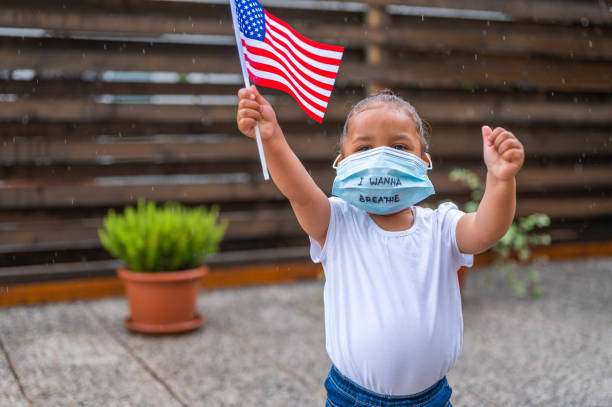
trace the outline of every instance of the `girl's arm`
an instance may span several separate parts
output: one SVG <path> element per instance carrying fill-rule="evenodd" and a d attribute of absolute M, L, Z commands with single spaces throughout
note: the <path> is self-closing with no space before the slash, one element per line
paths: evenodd
<path fill-rule="evenodd" d="M 240 100 L 238 108 L 237 119 L 238 127 L 243 134 L 253 138 L 255 124 L 259 125 L 264 152 L 269 171 L 275 184 L 279 189 L 289 200 L 300 224 L 304 231 L 323 246 L 325 241 L 330 215 L 330 204 L 325 194 L 317 185 L 289 146 L 277 121 L 275 113 L 271 105 L 260 95 L 254 85 L 250 87 L 241 89 L 238 94 Z"/>
<path fill-rule="evenodd" d="M 516 207 L 516 183 L 515 176 L 521 168 L 524 161 L 524 149 L 519 140 L 511 133 L 499 127 L 494 130 L 485 125 L 482 129 L 484 154 L 484 160 L 487 167 L 487 172 L 485 192 L 476 212 L 463 215 L 458 222 L 456 232 L 457 245 L 462 253 L 475 254 L 483 252 L 492 246 L 503 237 L 512 223 Z"/>

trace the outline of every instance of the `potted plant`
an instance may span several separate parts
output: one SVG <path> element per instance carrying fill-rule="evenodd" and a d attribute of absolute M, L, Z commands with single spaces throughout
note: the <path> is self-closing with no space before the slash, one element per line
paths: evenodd
<path fill-rule="evenodd" d="M 521 297 L 530 292 L 532 297 L 536 298 L 542 295 L 543 291 L 540 285 L 540 275 L 538 270 L 531 265 L 533 261 L 532 254 L 532 246 L 549 245 L 551 241 L 550 235 L 546 233 L 535 233 L 535 229 L 546 227 L 550 225 L 550 219 L 548 215 L 540 213 L 535 213 L 526 217 L 522 217 L 514 221 L 502 239 L 493 246 L 492 250 L 495 255 L 495 262 L 498 267 L 506 276 L 516 295 Z M 449 175 L 451 180 L 463 182 L 471 190 L 471 200 L 465 203 L 463 209 L 466 213 L 476 211 L 485 191 L 485 185 L 478 175 L 467 169 L 454 168 Z M 459 271 L 459 281 L 462 288 L 467 272 L 467 268 L 463 267 Z"/>
<path fill-rule="evenodd" d="M 136 208 L 127 205 L 123 214 L 118 214 L 111 208 L 103 220 L 104 228 L 97 230 L 101 243 L 112 256 L 121 260 L 123 264 L 117 269 L 117 273 L 124 283 L 131 315 L 123 321 L 128 329 L 145 333 L 173 333 L 196 329 L 205 322 L 205 317 L 196 313 L 196 303 L 201 280 L 208 271 L 205 261 L 208 255 L 215 253 L 226 229 L 226 222 L 218 222 L 218 207 L 207 208 L 203 206 L 188 208 L 176 202 L 169 202 L 157 208 L 155 203 L 140 198 Z"/>

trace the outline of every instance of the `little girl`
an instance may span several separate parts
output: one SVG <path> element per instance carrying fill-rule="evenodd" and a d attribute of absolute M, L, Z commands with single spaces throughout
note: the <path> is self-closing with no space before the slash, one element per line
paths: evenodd
<path fill-rule="evenodd" d="M 340 144 L 340 152 L 333 165 L 337 173 L 329 200 L 315 183 L 287 143 L 279 126 L 272 106 L 252 87 L 239 90 L 237 121 L 240 132 L 254 138 L 254 126 L 258 123 L 269 171 L 276 185 L 288 199 L 302 228 L 310 236 L 312 261 L 322 263 L 326 278 L 324 290 L 326 348 L 333 365 L 325 382 L 328 406 L 420 406 L 435 407 L 450 406 L 451 389 L 445 377 L 456 361 L 462 348 L 463 323 L 457 271 L 461 266 L 472 266 L 474 254 L 483 252 L 497 242 L 509 228 L 515 213 L 515 177 L 524 160 L 523 146 L 513 134 L 502 128 L 482 127 L 484 158 L 487 169 L 486 190 L 476 213 L 465 214 L 452 203 L 443 203 L 435 211 L 414 205 L 435 192 L 426 174 L 432 163 L 421 119 L 410 103 L 389 93 L 381 93 L 362 100 L 348 114 Z"/>

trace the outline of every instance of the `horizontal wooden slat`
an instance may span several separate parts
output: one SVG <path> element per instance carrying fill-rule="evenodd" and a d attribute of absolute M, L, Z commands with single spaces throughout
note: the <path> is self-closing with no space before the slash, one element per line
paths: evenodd
<path fill-rule="evenodd" d="M 484 86 L 505 87 L 515 86 L 547 90 L 604 92 L 612 90 L 611 69 L 612 63 L 583 61 L 563 65 L 549 59 L 536 60 L 508 61 L 499 57 L 480 57 L 480 62 L 472 56 L 462 56 L 426 58 L 415 55 L 404 55 L 405 65 L 377 67 L 346 61 L 342 63 L 338 80 L 339 85 L 360 83 L 370 80 L 382 81 L 391 85 L 439 88 Z M 239 67 L 232 55 L 225 58 L 202 53 L 170 55 L 143 55 L 139 53 L 109 53 L 94 51 L 35 49 L 22 49 L 17 56 L 15 50 L 3 48 L 0 52 L 0 69 L 54 69 L 74 72 L 91 70 L 96 71 L 110 70 L 163 71 L 223 73 L 239 73 Z"/>
<path fill-rule="evenodd" d="M 84 218 L 80 219 L 59 219 L 43 221 L 33 221 L 21 220 L 17 222 L 8 222 L 0 223 L 0 252 L 6 253 L 27 250 L 52 250 L 69 247 L 78 248 L 100 248 L 98 230 L 103 227 L 102 218 Z M 289 209 L 272 211 L 234 212 L 225 212 L 221 214 L 220 218 L 228 221 L 228 228 L 224 237 L 225 240 L 255 238 L 262 236 L 284 236 L 301 233 L 294 215 Z"/>
<path fill-rule="evenodd" d="M 396 27 L 374 28 L 365 29 L 360 25 L 343 23 L 342 30 L 338 30 L 337 25 L 313 24 L 289 21 L 299 33 L 316 40 L 354 47 L 364 46 L 370 43 L 392 45 L 400 45 L 408 50 L 435 51 L 461 50 L 480 53 L 556 55 L 565 58 L 609 59 L 612 55 L 612 39 L 589 27 L 546 26 L 500 23 L 487 24 L 482 21 L 465 21 L 460 24 L 443 19 L 428 19 Z M 212 16 L 194 16 L 190 19 L 186 15 L 134 14 L 83 13 L 71 10 L 41 10 L 13 8 L 0 13 L 0 27 L 37 28 L 47 30 L 47 35 L 61 38 L 88 35 L 92 37 L 106 35 L 146 36 L 166 41 L 176 37 L 165 38 L 160 35 L 180 33 L 192 35 L 230 36 L 234 33 L 229 18 L 216 18 Z M 406 38 L 412 39 L 407 43 Z"/>
<path fill-rule="evenodd" d="M 83 276 L 96 277 L 114 275 L 117 268 L 122 262 L 116 260 L 100 260 L 76 263 L 67 263 L 45 264 L 9 267 L 0 267 L 0 284 L 11 284 L 29 281 L 56 279 L 76 278 Z M 218 268 L 241 264 L 249 264 L 253 266 L 261 263 L 282 262 L 289 262 L 297 260 L 306 260 L 308 256 L 308 247 L 292 247 L 284 248 L 229 252 L 221 252 L 207 258 L 206 263 L 212 268 Z"/>
<path fill-rule="evenodd" d="M 31 81 L 19 80 L 0 80 L 0 93 L 9 94 L 29 95 L 39 98 L 56 98 L 58 94 L 67 97 L 86 97 L 90 95 L 105 94 L 150 95 L 170 94 L 175 95 L 235 94 L 242 84 L 207 84 L 187 83 L 117 82 L 104 82 L 100 79 L 87 81 L 75 79 L 43 79 L 37 78 Z"/>
<path fill-rule="evenodd" d="M 463 100 L 453 99 L 424 98 L 412 101 L 422 117 L 431 122 L 452 123 L 484 123 L 492 121 L 521 124 L 554 123 L 558 125 L 609 125 L 612 120 L 612 103 L 577 103 L 562 101 L 541 101 L 525 98 L 517 99 L 510 96 L 506 98 L 463 96 Z M 59 98 L 51 102 L 29 98 L 10 102 L 0 102 L 0 121 L 15 121 L 19 122 L 46 121 L 102 122 L 106 121 L 127 122 L 176 122 L 209 123 L 235 121 L 236 106 L 224 106 L 125 104 L 109 104 L 92 101 Z M 284 98 L 274 106 L 280 121 L 302 121 L 306 118 L 295 102 Z M 355 100 L 331 99 L 326 116 L 326 120 L 343 120 L 349 107 L 353 104 Z"/>
<path fill-rule="evenodd" d="M 582 1 L 571 1 L 539 0 L 534 1 L 526 0 L 517 0 L 510 2 L 502 0 L 395 0 L 391 2 L 386 0 L 362 0 L 362 2 L 372 6 L 386 6 L 390 3 L 394 4 L 423 7 L 433 7 L 453 9 L 493 11 L 502 13 L 513 21 L 536 21 L 542 23 L 561 22 L 565 23 L 584 22 L 593 24 L 608 24 L 612 22 L 612 13 L 606 3 L 593 1 L 586 2 Z M 339 0 L 343 1 L 353 1 L 351 0 Z"/>
<path fill-rule="evenodd" d="M 21 7 L 17 4 L 12 7 L 2 6 L 3 10 L 0 14 L 0 27 L 38 28 L 49 30 L 49 34 L 64 35 L 74 32 L 111 33 L 130 35 L 149 35 L 153 36 L 165 33 L 198 34 L 218 34 L 232 35 L 232 27 L 226 7 L 206 7 L 207 15 L 202 15 L 194 12 L 194 3 L 186 4 L 182 13 L 167 13 L 151 12 L 149 7 L 156 2 L 147 1 L 139 13 L 134 13 L 129 10 L 116 10 L 112 13 L 102 8 L 92 7 L 88 10 L 69 8 L 61 9 L 42 6 L 37 8 L 31 7 Z M 195 4 L 196 9 L 203 6 Z"/>
<path fill-rule="evenodd" d="M 41 168 L 28 169 L 28 174 L 35 178 L 46 175 L 57 177 L 61 170 L 66 170 L 64 164 L 81 165 L 118 164 L 138 161 L 144 163 L 164 164 L 190 162 L 256 162 L 258 158 L 253 141 L 240 135 L 214 136 L 201 135 L 197 136 L 176 134 L 156 137 L 140 137 L 132 140 L 121 137 L 103 136 L 93 140 L 72 137 L 59 140 L 34 132 L 31 138 L 12 139 L 0 137 L 0 165 L 10 166 L 21 165 L 34 165 Z M 568 157 L 612 155 L 612 132 L 599 129 L 569 128 L 554 129 L 513 127 L 511 129 L 523 143 L 527 156 Z M 436 126 L 431 137 L 431 154 L 436 158 L 480 157 L 482 153 L 480 142 L 480 129 L 476 127 L 464 127 Z M 305 134 L 286 133 L 288 141 L 302 161 L 334 159 L 339 135 Z M 0 168 L 0 178 L 17 178 L 22 176 L 15 167 L 5 172 Z M 100 175 L 109 175 L 112 171 L 100 167 Z M 51 166 L 57 164 L 56 172 L 51 172 Z"/>
<path fill-rule="evenodd" d="M 99 143 L 79 140 L 65 143 L 47 142 L 43 139 L 16 142 L 9 142 L 4 146 L 0 146 L 0 165 L 70 163 L 76 164 L 114 162 L 145 161 L 159 164 L 186 161 L 249 161 L 258 159 L 253 141 L 239 135 L 222 137 L 208 136 L 197 137 L 185 135 L 171 135 L 154 139 L 146 138 L 135 141 L 121 141 L 120 137 L 110 141 L 101 138 Z M 289 141 L 294 149 L 299 152 L 302 159 L 320 159 L 332 157 L 337 139 L 331 137 L 299 135 L 289 135 Z"/>
<path fill-rule="evenodd" d="M 609 216 L 612 212 L 612 199 L 605 197 L 590 197 L 585 196 L 581 197 L 573 197 L 570 199 L 547 198 L 535 199 L 519 199 L 517 202 L 517 213 L 521 216 L 525 216 L 529 214 L 538 212 L 547 214 L 552 218 L 569 218 L 573 216 L 580 216 L 586 220 L 598 216 Z"/>
<path fill-rule="evenodd" d="M 510 2 L 502 0 L 399 0 L 361 0 L 357 2 L 353 0 L 339 0 L 334 3 L 316 0 L 309 2 L 309 6 L 319 4 L 318 12 L 322 17 L 326 14 L 319 11 L 324 10 L 328 13 L 333 13 L 334 6 L 341 2 L 347 2 L 354 6 L 358 3 L 374 6 L 383 7 L 389 4 L 407 5 L 417 7 L 468 10 L 479 10 L 501 12 L 506 17 L 516 21 L 535 21 L 543 23 L 559 22 L 568 23 L 587 21 L 592 24 L 612 23 L 611 12 L 605 2 L 589 1 L 570 1 L 540 0 L 532 1 L 522 0 Z M 188 8 L 194 17 L 210 11 L 211 7 L 210 3 L 228 13 L 226 2 L 220 0 L 203 3 L 171 1 L 125 0 L 108 0 L 102 3 L 92 0 L 79 2 L 73 1 L 63 2 L 67 11 L 77 9 L 83 12 L 97 9 L 103 12 L 110 12 L 114 13 L 129 12 L 136 14 L 141 10 L 147 10 L 151 13 L 179 13 Z M 55 3 L 28 0 L 20 2 L 12 0 L 7 0 L 7 5 L 17 4 L 23 7 L 32 6 L 52 8 Z M 289 11 L 295 8 L 294 4 L 279 2 L 275 2 L 271 5 L 264 2 L 263 4 L 267 9 L 271 6 Z M 352 9 L 363 10 L 357 6 Z M 341 11 L 347 14 L 347 9 Z"/>

